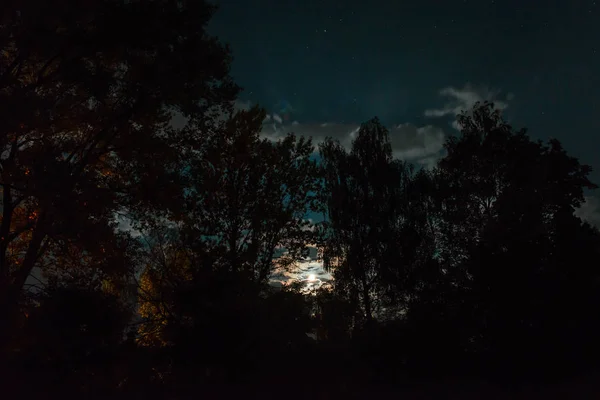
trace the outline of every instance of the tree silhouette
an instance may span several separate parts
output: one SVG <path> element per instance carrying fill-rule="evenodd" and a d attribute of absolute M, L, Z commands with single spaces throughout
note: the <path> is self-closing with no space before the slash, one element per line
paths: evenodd
<path fill-rule="evenodd" d="M 9 374 L 13 379 L 10 386 L 18 386 L 19 392 L 24 393 L 41 388 L 46 391 L 51 390 L 65 390 L 69 393 L 78 392 L 82 394 L 94 387 L 110 387 L 116 384 L 110 371 L 116 360 L 118 347 L 123 340 L 126 325 L 130 317 L 128 310 L 121 304 L 117 297 L 103 293 L 99 290 L 89 287 L 79 287 L 72 285 L 59 284 L 49 286 L 35 297 L 35 302 L 28 307 L 27 315 L 12 353 L 7 356 L 12 362 Z M 36 387 L 27 388 L 26 380 L 36 380 Z"/>
<path fill-rule="evenodd" d="M 229 109 L 238 89 L 228 76 L 230 58 L 228 49 L 206 34 L 204 27 L 215 10 L 203 1 L 155 1 L 151 2 L 109 1 L 30 1 L 10 2 L 3 7 L 0 35 L 3 50 L 0 54 L 0 102 L 3 109 L 0 146 L 4 155 L 1 160 L 2 218 L 0 229 L 0 291 L 4 322 L 12 315 L 23 285 L 34 267 L 61 247 L 74 247 L 92 254 L 91 244 L 114 240 L 108 226 L 115 212 L 125 209 L 141 217 L 151 209 L 171 210 L 183 188 L 178 179 L 186 157 L 203 145 L 202 132 L 218 114 Z M 187 128 L 176 128 L 169 124 L 176 112 L 188 119 Z"/>
<path fill-rule="evenodd" d="M 471 116 L 464 114 L 457 119 L 462 129 L 460 137 L 450 138 L 446 144 L 447 156 L 441 160 L 436 171 L 438 186 L 439 224 L 442 240 L 439 251 L 448 284 L 461 294 L 457 297 L 446 293 L 444 310 L 455 309 L 455 325 L 470 328 L 470 332 L 461 334 L 469 345 L 496 362 L 497 368 L 525 369 L 530 373 L 533 367 L 560 368 L 560 361 L 548 362 L 550 352 L 554 360 L 562 360 L 566 357 L 585 357 L 577 342 L 586 338 L 598 329 L 598 319 L 588 309 L 597 305 L 598 271 L 583 261 L 597 256 L 599 233 L 574 216 L 574 210 L 583 202 L 583 189 L 597 187 L 586 178 L 591 169 L 566 154 L 557 140 L 551 140 L 548 145 L 531 141 L 523 130 L 516 132 L 504 122 L 492 103 L 476 104 Z M 557 345 L 569 350 L 559 352 Z"/>
<path fill-rule="evenodd" d="M 163 346 L 169 344 L 164 332 L 168 324 L 174 322 L 174 300 L 175 292 L 183 285 L 192 279 L 193 268 L 189 252 L 183 246 L 176 233 L 164 227 L 157 227 L 151 232 L 152 238 L 146 259 L 146 263 L 140 278 L 138 290 L 138 314 L 145 322 L 139 326 L 138 335 L 138 343 L 147 346 Z"/>
<path fill-rule="evenodd" d="M 315 160 L 312 140 L 291 133 L 273 140 L 260 137 L 267 112 L 258 107 L 236 112 L 233 105 L 240 88 L 229 78 L 230 51 L 205 29 L 216 8 L 204 1 L 54 0 L 7 1 L 0 8 L 0 185 L 2 206 L 0 220 L 0 374 L 21 397 L 50 396 L 194 397 L 242 384 L 272 395 L 274 380 L 300 394 L 297 379 L 305 379 L 307 368 L 346 389 L 336 388 L 331 397 L 344 397 L 355 387 L 462 376 L 506 380 L 562 377 L 598 367 L 600 323 L 600 274 L 595 264 L 600 255 L 600 232 L 573 214 L 583 201 L 584 190 L 597 188 L 588 178 L 592 168 L 569 156 L 558 140 L 534 141 L 508 124 L 491 102 L 479 103 L 456 118 L 462 133 L 445 141 L 446 154 L 431 171 L 394 159 L 388 130 L 375 118 L 362 124 L 349 150 L 330 137 L 319 145 L 320 160 Z M 274 272 L 291 271 L 315 243 L 335 280 L 308 294 L 300 281 L 278 288 L 268 285 Z M 117 215 L 129 217 L 136 234 L 118 229 Z M 317 225 L 307 220 L 307 212 L 323 212 L 325 220 Z"/>
<path fill-rule="evenodd" d="M 305 215 L 314 205 L 318 169 L 315 161 L 311 159 L 313 147 L 310 139 L 300 138 L 290 134 L 275 143 L 259 137 L 265 115 L 265 111 L 255 107 L 250 110 L 235 112 L 210 139 L 206 147 L 206 151 L 190 169 L 191 187 L 187 199 L 185 230 L 190 242 L 196 242 L 195 250 L 198 255 L 208 252 L 217 257 L 214 267 L 227 269 L 234 273 L 241 273 L 249 279 L 262 285 L 266 283 L 274 268 L 273 259 L 278 249 L 285 248 L 285 255 L 278 260 L 279 267 L 287 267 L 308 253 L 307 245 L 312 241 L 312 233 Z"/>
<path fill-rule="evenodd" d="M 340 347 L 347 345 L 350 337 L 355 311 L 355 307 L 343 297 L 336 295 L 336 293 L 330 285 L 324 285 L 318 289 L 313 302 L 314 313 L 314 317 L 316 321 L 316 339 L 321 343 L 325 343 L 331 346 Z"/>
<path fill-rule="evenodd" d="M 271 357 L 261 353 L 266 352 L 275 354 L 296 351 L 308 340 L 306 334 L 310 329 L 308 316 L 302 295 L 286 291 L 273 293 L 266 283 L 276 268 L 287 268 L 305 254 L 313 235 L 305 214 L 312 206 L 318 170 L 311 156 L 313 149 L 310 140 L 298 139 L 292 133 L 276 142 L 258 138 L 265 112 L 256 107 L 250 110 L 233 113 L 210 137 L 206 145 L 206 152 L 197 158 L 188 172 L 190 183 L 186 196 L 186 205 L 173 228 L 159 227 L 152 241 L 147 265 L 141 277 L 139 295 L 141 323 L 138 342 L 147 346 L 165 346 L 187 367 L 172 373 L 189 383 L 195 372 L 208 378 L 221 374 L 249 373 L 246 368 Z M 187 365 L 191 353 L 198 356 L 196 367 Z M 286 252 L 275 264 L 274 257 L 281 246 Z"/>
<path fill-rule="evenodd" d="M 169 370 L 170 380 L 180 385 L 187 385 L 193 382 L 220 382 L 225 379 L 235 379 L 239 381 L 252 381 L 259 370 L 270 371 L 272 366 L 282 362 L 279 358 L 301 353 L 308 345 L 309 340 L 306 334 L 311 328 L 306 301 L 302 293 L 291 291 L 272 291 L 250 279 L 246 275 L 223 268 L 209 269 L 204 265 L 192 264 L 199 259 L 185 256 L 187 249 L 170 245 L 161 247 L 160 265 L 151 265 L 145 271 L 141 279 L 139 296 L 140 312 L 143 322 L 140 326 L 138 342 L 144 346 L 161 347 L 167 350 L 177 366 Z"/>
<path fill-rule="evenodd" d="M 401 294 L 396 299 L 402 298 L 406 289 L 408 265 L 412 263 L 418 251 L 419 244 L 412 233 L 408 216 L 409 204 L 409 189 L 412 171 L 408 165 L 393 159 L 387 131 L 376 118 L 362 125 L 349 153 L 337 142 L 328 138 L 320 147 L 324 180 L 321 201 L 327 218 L 323 224 L 323 257 L 325 267 L 333 271 L 336 290 L 347 293 L 351 301 L 359 306 L 366 321 L 371 321 L 376 310 L 383 304 L 385 295 Z"/>

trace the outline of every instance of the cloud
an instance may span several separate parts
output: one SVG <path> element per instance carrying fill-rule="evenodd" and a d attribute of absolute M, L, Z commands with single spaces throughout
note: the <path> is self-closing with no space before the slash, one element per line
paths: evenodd
<path fill-rule="evenodd" d="M 420 127 L 410 124 L 400 124 L 390 130 L 390 139 L 394 152 L 394 156 L 402 160 L 415 161 L 421 164 L 430 165 L 437 160 L 442 149 L 445 139 L 444 132 L 440 128 L 429 125 Z"/>
<path fill-rule="evenodd" d="M 598 197 L 590 196 L 585 196 L 585 202 L 575 211 L 575 215 L 594 226 L 600 228 L 600 200 Z"/>
<path fill-rule="evenodd" d="M 325 138 L 329 136 L 339 140 L 345 145 L 349 145 L 351 140 L 350 137 L 351 133 L 358 128 L 358 125 L 322 123 L 300 123 L 296 120 L 291 124 L 283 124 L 277 121 L 273 115 L 263 126 L 262 135 L 271 140 L 277 140 L 285 137 L 288 133 L 292 132 L 299 136 L 312 137 L 315 144 L 321 143 Z"/>
<path fill-rule="evenodd" d="M 304 220 L 305 222 L 309 223 L 309 225 L 302 228 L 302 230 L 307 231 L 314 232 L 317 228 L 317 226 L 312 218 L 308 218 Z"/>
<path fill-rule="evenodd" d="M 311 250 L 309 256 L 304 260 L 299 261 L 295 267 L 288 270 L 278 267 L 276 267 L 273 273 L 270 277 L 270 284 L 277 287 L 280 287 L 291 284 L 295 282 L 306 282 L 309 275 L 313 275 L 317 278 L 316 282 L 319 286 L 324 283 L 332 281 L 333 277 L 328 272 L 324 270 L 322 261 L 317 259 L 317 249 L 314 247 L 310 247 Z"/>
<path fill-rule="evenodd" d="M 425 165 L 429 165 L 436 160 L 443 147 L 445 136 L 442 129 L 430 125 L 421 127 L 406 123 L 397 125 L 389 129 L 390 141 L 396 158 Z M 277 140 L 284 137 L 287 133 L 292 132 L 299 136 L 312 137 L 315 146 L 324 141 L 327 136 L 338 140 L 346 149 L 350 149 L 352 141 L 356 136 L 360 128 L 359 124 L 325 123 L 301 123 L 294 121 L 291 125 L 279 124 L 273 115 L 265 119 L 262 135 L 271 140 Z"/>
<path fill-rule="evenodd" d="M 132 237 L 136 238 L 142 236 L 142 232 L 137 229 L 134 225 L 133 220 L 124 213 L 122 212 L 120 213 L 113 213 L 113 222 L 116 222 L 116 230 L 120 232 L 128 232 Z"/>
<path fill-rule="evenodd" d="M 433 109 L 427 109 L 423 114 L 428 117 L 454 117 L 464 111 L 469 111 L 476 102 L 491 101 L 494 103 L 496 109 L 503 110 L 508 107 L 508 102 L 514 99 L 514 94 L 509 93 L 502 97 L 500 90 L 492 89 L 483 86 L 477 87 L 471 84 L 467 83 L 464 87 L 460 89 L 453 87 L 446 87 L 438 93 L 449 100 L 441 108 Z M 459 128 L 455 121 L 451 124 L 455 129 Z"/>

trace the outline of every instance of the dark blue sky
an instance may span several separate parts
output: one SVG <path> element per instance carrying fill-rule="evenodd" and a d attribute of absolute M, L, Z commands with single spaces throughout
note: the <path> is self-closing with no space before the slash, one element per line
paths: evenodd
<path fill-rule="evenodd" d="M 568 152 L 596 168 L 593 179 L 600 182 L 600 1 L 584 0 L 522 1 L 421 0 L 417 1 L 365 0 L 219 0 L 220 8 L 209 30 L 231 45 L 234 54 L 233 77 L 246 89 L 241 99 L 258 102 L 269 110 L 286 117 L 283 124 L 299 121 L 298 129 L 306 134 L 319 123 L 340 124 L 338 128 L 362 122 L 376 115 L 390 126 L 400 124 L 411 128 L 415 137 L 398 143 L 400 147 L 421 143 L 430 132 L 446 135 L 457 133 L 449 124 L 453 112 L 479 98 L 498 100 L 506 106 L 505 117 L 516 127 L 527 126 L 532 137 L 543 139 L 555 137 L 562 141 Z M 399 129 L 397 135 L 405 135 L 405 130 Z M 291 107 L 284 110 L 286 101 Z M 446 96 L 439 94 L 445 88 Z"/>

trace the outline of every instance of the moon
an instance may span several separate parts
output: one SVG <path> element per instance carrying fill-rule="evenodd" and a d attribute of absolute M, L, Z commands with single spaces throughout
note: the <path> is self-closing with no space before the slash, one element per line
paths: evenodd
<path fill-rule="evenodd" d="M 309 282 L 313 282 L 316 281 L 316 276 L 313 274 L 309 274 L 307 279 Z"/>

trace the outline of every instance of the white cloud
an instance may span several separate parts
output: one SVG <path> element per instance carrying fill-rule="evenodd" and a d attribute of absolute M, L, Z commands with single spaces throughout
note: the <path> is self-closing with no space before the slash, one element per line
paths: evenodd
<path fill-rule="evenodd" d="M 290 132 L 294 132 L 298 136 L 312 137 L 315 144 L 321 143 L 327 136 L 337 139 L 346 146 L 350 146 L 350 135 L 353 130 L 357 129 L 358 125 L 342 124 L 301 123 L 297 122 L 289 125 L 277 123 L 265 124 L 262 132 L 263 136 L 271 140 L 277 140 L 282 138 Z"/>
<path fill-rule="evenodd" d="M 439 128 L 430 125 L 421 127 L 410 124 L 401 124 L 390 130 L 390 139 L 394 152 L 394 156 L 402 160 L 417 161 L 422 164 L 431 164 L 431 158 L 436 160 L 443 147 L 445 136 L 443 131 Z"/>
<path fill-rule="evenodd" d="M 304 260 L 297 262 L 296 266 L 290 269 L 285 269 L 280 267 L 276 267 L 270 278 L 271 285 L 278 287 L 285 285 L 289 285 L 295 282 L 303 282 L 309 287 L 319 286 L 324 283 L 331 282 L 333 279 L 332 275 L 324 270 L 322 261 L 318 260 L 316 247 L 309 247 L 310 253 L 308 257 Z M 311 282 L 308 282 L 309 277 L 314 276 L 315 280 Z"/>
<path fill-rule="evenodd" d="M 471 84 L 467 83 L 463 88 L 459 89 L 452 87 L 447 87 L 438 92 L 442 96 L 448 98 L 447 104 L 437 109 L 429 109 L 424 112 L 424 115 L 430 117 L 442 117 L 449 116 L 454 117 L 464 111 L 469 111 L 476 102 L 492 101 L 496 109 L 503 110 L 508 107 L 508 102 L 514 99 L 514 94 L 509 93 L 503 98 L 500 91 L 481 86 L 477 87 Z M 455 121 L 451 124 L 455 129 L 459 128 Z"/>
<path fill-rule="evenodd" d="M 390 139 L 395 157 L 404 160 L 429 165 L 436 160 L 439 153 L 442 149 L 445 138 L 444 132 L 439 128 L 430 125 L 421 127 L 410 124 L 400 124 L 389 129 Z M 356 124 L 328 123 L 299 123 L 295 121 L 291 126 L 274 123 L 264 123 L 262 135 L 271 140 L 277 140 L 284 137 L 287 133 L 292 132 L 299 136 L 312 137 L 315 145 L 322 143 L 327 136 L 338 140 L 345 148 L 350 149 L 352 141 L 359 131 L 360 125 Z"/>
<path fill-rule="evenodd" d="M 138 237 L 142 236 L 142 232 L 135 228 L 133 221 L 131 218 L 127 216 L 125 212 L 119 213 L 113 213 L 113 222 L 117 222 L 116 230 L 122 232 L 128 232 L 133 237 Z"/>
<path fill-rule="evenodd" d="M 304 220 L 306 222 L 310 224 L 302 229 L 305 231 L 315 232 L 313 231 L 315 231 L 317 227 L 314 220 L 312 218 L 308 218 Z"/>
<path fill-rule="evenodd" d="M 598 197 L 590 196 L 585 196 L 585 202 L 575 211 L 575 215 L 594 226 L 600 228 L 600 200 Z"/>

